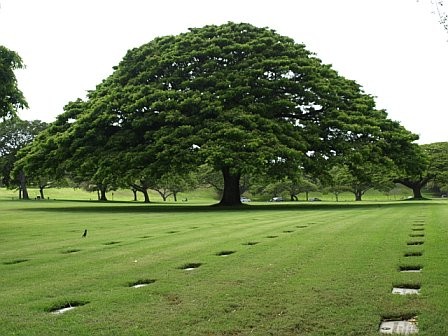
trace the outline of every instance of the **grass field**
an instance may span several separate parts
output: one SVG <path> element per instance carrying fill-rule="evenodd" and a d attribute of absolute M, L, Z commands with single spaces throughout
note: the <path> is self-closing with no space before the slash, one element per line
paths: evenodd
<path fill-rule="evenodd" d="M 226 210 L 199 204 L 137 204 L 122 202 L 107 203 L 66 201 L 12 201 L 6 196 L 0 203 L 0 335 L 364 335 L 379 335 L 379 324 L 384 319 L 404 319 L 417 316 L 419 335 L 448 336 L 448 247 L 448 201 L 333 203 L 329 202 L 270 205 L 255 203 L 236 209 Z M 390 293 L 395 285 L 421 288 L 421 294 L 403 296 Z M 422 273 L 401 273 L 399 268 L 422 267 Z M 71 306 L 77 307 L 62 314 L 52 314 L 51 310 Z M 137 289 L 130 286 L 143 283 L 148 285 Z M 88 230 L 87 237 L 81 238 L 84 228 Z M 422 256 L 404 256 L 421 252 Z"/>

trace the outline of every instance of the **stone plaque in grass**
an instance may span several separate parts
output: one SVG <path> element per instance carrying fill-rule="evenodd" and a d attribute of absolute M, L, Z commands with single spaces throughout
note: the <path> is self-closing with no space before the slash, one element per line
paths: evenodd
<path fill-rule="evenodd" d="M 420 289 L 422 287 L 418 284 L 396 284 L 394 287 L 393 285 L 392 294 L 407 295 L 420 294 Z"/>
<path fill-rule="evenodd" d="M 420 265 L 402 265 L 404 266 L 399 266 L 399 270 L 400 272 L 409 273 L 418 273 L 422 272 L 423 267 Z"/>
<path fill-rule="evenodd" d="M 415 318 L 407 320 L 385 320 L 381 322 L 379 330 L 380 334 L 395 334 L 402 335 L 417 334 L 418 332 L 417 322 Z"/>
<path fill-rule="evenodd" d="M 121 241 L 109 241 L 111 242 L 107 242 L 102 245 L 104 245 L 108 246 L 111 245 L 115 245 L 121 243 Z"/>
<path fill-rule="evenodd" d="M 217 252 L 216 255 L 219 256 L 228 256 L 235 253 L 235 251 L 225 250 L 223 251 Z"/>
<path fill-rule="evenodd" d="M 394 287 L 392 290 L 392 294 L 407 295 L 411 295 L 420 294 L 420 289 L 408 288 Z"/>
<path fill-rule="evenodd" d="M 407 245 L 413 246 L 422 245 L 424 244 L 424 241 L 409 241 L 408 240 Z"/>
<path fill-rule="evenodd" d="M 407 252 L 403 255 L 406 257 L 418 257 L 423 255 L 423 252 Z"/>
<path fill-rule="evenodd" d="M 68 254 L 75 253 L 81 251 L 80 249 L 68 249 L 61 252 L 63 254 Z"/>
<path fill-rule="evenodd" d="M 12 260 L 3 262 L 4 265 L 12 265 L 22 263 L 29 261 L 29 259 L 16 259 Z"/>
<path fill-rule="evenodd" d="M 185 264 L 179 267 L 179 269 L 180 269 L 188 271 L 194 270 L 198 268 L 203 264 L 201 263 L 189 263 Z"/>
<path fill-rule="evenodd" d="M 56 304 L 48 309 L 48 311 L 52 314 L 58 315 L 74 309 L 78 307 L 82 306 L 88 303 L 89 302 L 81 301 L 67 301 L 69 302 L 58 304 Z"/>
<path fill-rule="evenodd" d="M 153 279 L 142 279 L 137 281 L 129 283 L 128 286 L 134 288 L 138 288 L 147 286 L 155 282 L 157 280 Z"/>

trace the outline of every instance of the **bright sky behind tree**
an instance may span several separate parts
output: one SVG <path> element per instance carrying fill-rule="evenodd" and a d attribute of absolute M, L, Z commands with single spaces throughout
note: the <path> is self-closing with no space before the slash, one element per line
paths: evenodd
<path fill-rule="evenodd" d="M 429 0 L 247 0 L 214 1 L 210 0 L 182 0 L 160 1 L 133 0 L 0 0 L 0 44 L 19 53 L 27 67 L 16 72 L 20 87 L 31 108 L 20 113 L 22 118 L 52 121 L 69 101 L 82 98 L 113 71 L 112 67 L 118 64 L 128 49 L 140 46 L 158 36 L 175 35 L 185 32 L 191 27 L 201 27 L 208 24 L 222 24 L 229 21 L 249 23 L 261 27 L 268 27 L 301 43 L 342 75 L 359 83 L 366 92 L 376 97 L 377 107 L 386 109 L 391 119 L 400 121 L 407 129 L 420 135 L 420 143 L 448 141 L 448 34 L 439 23 Z"/>

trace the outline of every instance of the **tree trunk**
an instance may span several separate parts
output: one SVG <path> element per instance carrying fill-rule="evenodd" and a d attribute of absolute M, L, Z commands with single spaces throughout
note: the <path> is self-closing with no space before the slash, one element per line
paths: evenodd
<path fill-rule="evenodd" d="M 44 190 L 45 186 L 39 186 L 40 199 L 41 198 L 43 201 L 44 197 Z"/>
<path fill-rule="evenodd" d="M 177 192 L 174 192 L 173 190 L 173 197 L 175 202 L 177 202 Z"/>
<path fill-rule="evenodd" d="M 241 175 L 240 173 L 231 173 L 231 172 L 229 167 L 224 167 L 222 170 L 224 181 L 224 188 L 222 198 L 219 205 L 230 206 L 237 205 L 241 205 L 240 194 L 239 184 Z"/>
<path fill-rule="evenodd" d="M 355 201 L 362 201 L 362 197 L 363 193 L 361 190 L 357 190 L 354 192 L 355 196 Z"/>
<path fill-rule="evenodd" d="M 142 188 L 140 191 L 141 191 L 144 196 L 144 203 L 150 203 L 150 200 L 149 195 L 147 189 Z"/>
<path fill-rule="evenodd" d="M 416 199 L 423 199 L 422 193 L 421 192 L 422 186 L 419 184 L 414 184 L 411 188 L 413 192 L 413 198 Z"/>
<path fill-rule="evenodd" d="M 134 196 L 134 200 L 135 202 L 138 201 L 137 196 L 137 190 L 134 188 L 130 189 L 132 190 Z"/>
<path fill-rule="evenodd" d="M 167 198 L 169 195 L 166 194 L 165 190 L 155 189 L 161 197 L 164 202 L 166 202 Z"/>
<path fill-rule="evenodd" d="M 27 189 L 26 182 L 26 178 L 25 174 L 23 170 L 21 170 L 19 175 L 20 183 L 20 187 L 22 199 L 27 200 L 29 200 L 29 195 Z M 19 197 L 20 199 L 20 196 Z"/>
<path fill-rule="evenodd" d="M 102 201 L 107 201 L 106 192 L 107 188 L 108 187 L 102 184 L 99 184 L 98 186 L 99 196 L 99 200 Z"/>

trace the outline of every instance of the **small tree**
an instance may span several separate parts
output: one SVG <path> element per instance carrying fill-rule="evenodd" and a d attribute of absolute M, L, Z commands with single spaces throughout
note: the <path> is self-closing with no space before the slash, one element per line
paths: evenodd
<path fill-rule="evenodd" d="M 350 190 L 349 184 L 352 177 L 346 166 L 335 166 L 331 168 L 331 169 L 327 178 L 324 183 L 325 185 L 325 190 L 333 194 L 337 202 L 339 201 L 339 195 L 343 192 Z"/>

